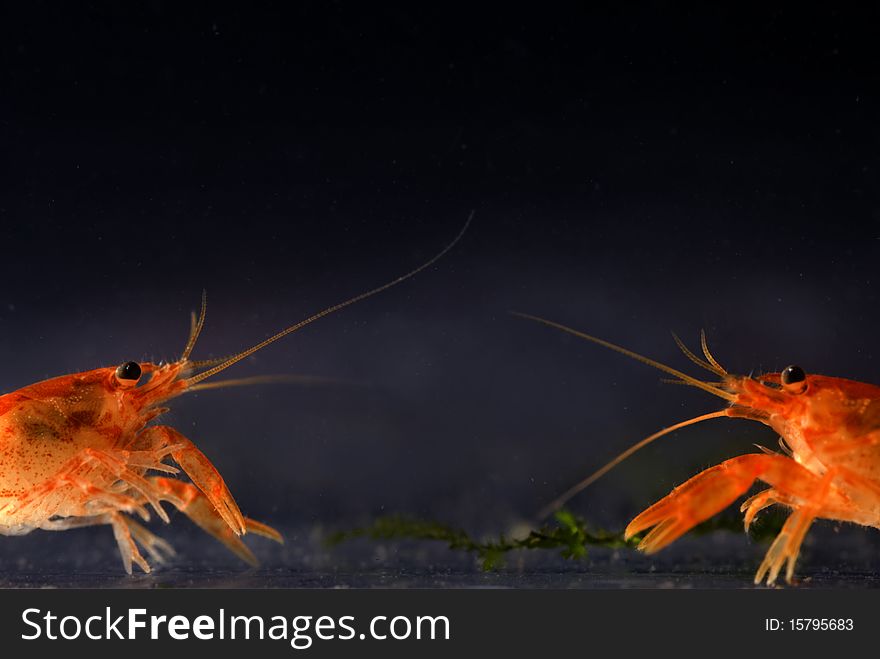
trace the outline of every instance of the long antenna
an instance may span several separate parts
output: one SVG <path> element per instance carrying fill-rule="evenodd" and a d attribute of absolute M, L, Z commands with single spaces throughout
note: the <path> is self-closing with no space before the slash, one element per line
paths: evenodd
<path fill-rule="evenodd" d="M 214 375 L 278 340 L 308 325 L 321 318 L 386 290 L 412 277 L 433 265 L 457 244 L 467 230 L 476 212 L 472 210 L 462 228 L 453 240 L 442 250 L 429 260 L 413 270 L 386 283 L 347 300 L 327 308 L 281 331 L 269 338 L 248 349 L 233 356 L 224 362 L 206 371 L 191 377 L 186 380 L 187 385 L 193 385 Z"/>
<path fill-rule="evenodd" d="M 729 392 L 725 391 L 659 362 L 607 341 L 584 333 L 567 326 L 533 315 L 519 312 L 511 311 L 512 315 L 538 322 L 592 342 L 615 351 L 677 377 L 685 382 L 731 402 L 736 401 L 736 396 Z"/>
<path fill-rule="evenodd" d="M 703 421 L 729 415 L 729 408 L 719 411 L 706 414 L 672 425 L 657 432 L 636 443 L 599 469 L 563 493 L 539 512 L 539 518 L 543 519 L 557 510 L 575 495 L 582 491 L 616 466 L 642 448 L 659 438 L 681 428 Z M 731 402 L 736 401 L 736 395 L 686 374 L 676 369 L 617 345 L 566 326 L 534 315 L 517 312 L 510 312 L 516 316 L 535 321 L 587 340 L 617 352 L 679 378 L 679 382 L 694 386 Z M 678 346 L 690 360 L 698 365 L 719 375 L 728 374 L 709 353 L 705 338 L 705 334 L 701 332 L 701 342 L 707 363 L 692 353 L 674 333 L 673 336 Z"/>
<path fill-rule="evenodd" d="M 574 496 L 585 489 L 616 466 L 635 453 L 657 439 L 681 428 L 711 419 L 727 416 L 727 409 L 703 415 L 678 423 L 663 429 L 636 443 L 589 476 L 570 488 L 538 512 L 538 516 L 542 519 L 548 516 L 560 508 Z"/>

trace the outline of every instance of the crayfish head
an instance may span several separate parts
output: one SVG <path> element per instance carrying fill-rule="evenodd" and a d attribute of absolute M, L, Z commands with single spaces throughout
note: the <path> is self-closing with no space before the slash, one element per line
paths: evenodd
<path fill-rule="evenodd" d="M 799 366 L 789 366 L 779 372 L 768 373 L 755 377 L 731 377 L 725 387 L 736 395 L 730 410 L 732 416 L 739 416 L 761 420 L 771 426 L 784 437 L 799 436 L 816 439 L 833 435 L 838 438 L 862 436 L 880 426 L 880 387 L 866 383 L 828 376 L 807 374 Z"/>
<path fill-rule="evenodd" d="M 153 417 L 152 412 L 162 403 L 183 393 L 187 388 L 185 376 L 193 369 L 187 360 L 168 363 L 157 364 L 149 362 L 125 362 L 115 368 L 108 368 L 107 386 L 119 400 L 120 406 L 131 409 L 136 415 Z"/>

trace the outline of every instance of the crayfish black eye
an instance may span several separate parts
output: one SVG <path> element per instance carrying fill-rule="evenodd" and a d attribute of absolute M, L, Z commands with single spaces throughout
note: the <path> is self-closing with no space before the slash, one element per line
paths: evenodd
<path fill-rule="evenodd" d="M 141 368 L 138 363 L 130 361 L 123 364 L 118 367 L 115 372 L 116 378 L 123 384 L 130 386 L 138 381 L 142 373 Z"/>
<path fill-rule="evenodd" d="M 781 382 L 784 390 L 790 393 L 802 393 L 806 388 L 806 374 L 801 367 L 794 365 L 790 365 L 781 372 Z"/>

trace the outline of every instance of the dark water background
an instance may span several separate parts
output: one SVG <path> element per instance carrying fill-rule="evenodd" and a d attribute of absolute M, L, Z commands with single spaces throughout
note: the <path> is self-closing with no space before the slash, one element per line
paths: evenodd
<path fill-rule="evenodd" d="M 468 559 L 414 545 L 322 547 L 321 534 L 399 511 L 491 535 L 528 522 L 542 504 L 633 442 L 671 423 L 718 408 L 703 392 L 661 384 L 658 372 L 581 341 L 508 315 L 510 309 L 544 315 L 683 368 L 670 329 L 695 346 L 704 327 L 719 360 L 733 372 L 776 370 L 795 362 L 809 371 L 879 383 L 877 263 L 880 241 L 877 16 L 831 10 L 688 9 L 655 2 L 629 11 L 610 3 L 587 10 L 353 7 L 324 3 L 240 7 L 34 3 L 2 10 L 0 142 L 4 171 L 0 184 L 0 386 L 5 392 L 49 376 L 133 360 L 174 359 L 185 343 L 190 314 L 207 288 L 210 312 L 195 358 L 223 355 L 251 345 L 292 322 L 405 272 L 442 248 L 475 209 L 473 226 L 452 253 L 416 279 L 319 322 L 230 370 L 229 376 L 293 373 L 327 376 L 345 383 L 308 387 L 282 385 L 204 392 L 183 397 L 165 419 L 193 439 L 219 467 L 245 513 L 279 527 L 290 539 L 286 549 L 252 542 L 266 569 L 247 573 L 179 517 L 162 534 L 184 551 L 165 579 L 229 585 L 440 584 L 452 582 L 493 585 Z M 723 420 L 681 431 L 649 448 L 570 503 L 573 510 L 605 528 L 621 529 L 632 516 L 700 469 L 777 440 L 769 430 L 744 421 Z M 748 581 L 764 549 L 724 534 L 690 540 L 652 560 L 603 552 L 581 566 L 537 557 L 509 570 L 506 585 L 593 585 L 633 569 L 642 575 L 706 573 L 709 584 Z M 2 584 L 156 584 L 123 580 L 109 529 L 1 539 Z M 862 584 L 877 569 L 877 532 L 823 523 L 807 545 L 804 572 L 835 582 Z"/>

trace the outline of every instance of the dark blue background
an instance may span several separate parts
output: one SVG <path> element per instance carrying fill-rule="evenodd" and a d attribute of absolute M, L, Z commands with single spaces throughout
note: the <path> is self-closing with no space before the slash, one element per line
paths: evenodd
<path fill-rule="evenodd" d="M 721 363 L 736 372 L 775 370 L 794 362 L 811 371 L 880 383 L 876 354 L 878 225 L 878 16 L 844 10 L 693 8 L 659 2 L 635 8 L 483 7 L 447 4 L 418 9 L 317 3 L 201 4 L 32 3 L 0 9 L 0 154 L 0 386 L 7 391 L 49 376 L 137 359 L 172 359 L 179 354 L 202 289 L 208 290 L 209 314 L 195 357 L 228 355 L 311 313 L 410 270 L 449 242 L 474 208 L 474 224 L 455 251 L 414 281 L 325 319 L 235 367 L 230 376 L 296 372 L 345 380 L 344 385 L 234 389 L 187 396 L 166 417 L 212 457 L 246 513 L 273 524 L 310 548 L 312 528 L 346 528 L 387 512 L 407 512 L 493 533 L 529 518 L 541 505 L 631 443 L 665 425 L 718 408 L 702 392 L 659 384 L 659 374 L 610 352 L 508 315 L 510 308 L 543 315 L 682 367 L 670 329 L 693 345 L 705 327 Z M 613 529 L 698 470 L 776 439 L 768 429 L 727 420 L 683 431 L 654 445 L 571 503 L 576 512 Z M 95 545 L 85 564 L 117 570 L 111 534 L 93 529 L 0 542 L 3 562 L 38 571 L 61 560 L 69 546 Z M 874 543 L 866 530 L 846 529 L 847 543 Z M 302 563 L 259 545 L 282 566 Z M 177 524 L 162 533 L 174 542 L 189 531 Z"/>

